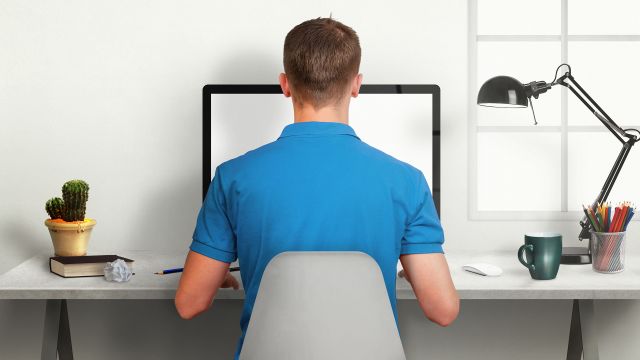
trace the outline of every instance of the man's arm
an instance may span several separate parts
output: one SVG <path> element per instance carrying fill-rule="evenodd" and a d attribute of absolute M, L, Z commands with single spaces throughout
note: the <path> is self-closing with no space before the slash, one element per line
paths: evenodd
<path fill-rule="evenodd" d="M 239 286 L 237 281 L 228 271 L 229 267 L 229 263 L 224 262 L 213 259 L 193 251 L 189 251 L 180 280 L 175 299 L 175 306 L 181 318 L 186 319 L 190 319 L 205 311 L 210 307 L 219 287 L 232 287 L 237 290 Z"/>
<path fill-rule="evenodd" d="M 455 320 L 459 312 L 459 298 L 451 278 L 448 265 L 443 253 L 430 253 L 428 254 L 413 254 L 401 255 L 400 258 L 404 271 L 404 276 L 410 283 L 417 298 L 419 304 L 427 318 L 441 326 L 448 326 Z"/>

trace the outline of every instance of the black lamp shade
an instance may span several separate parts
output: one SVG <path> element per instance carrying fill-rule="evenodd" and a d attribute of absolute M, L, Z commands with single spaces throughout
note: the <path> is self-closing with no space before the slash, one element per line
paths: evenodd
<path fill-rule="evenodd" d="M 477 104 L 482 106 L 497 107 L 528 107 L 528 99 L 523 84 L 516 79 L 508 76 L 496 76 L 486 81 L 479 90 L 477 100 Z"/>

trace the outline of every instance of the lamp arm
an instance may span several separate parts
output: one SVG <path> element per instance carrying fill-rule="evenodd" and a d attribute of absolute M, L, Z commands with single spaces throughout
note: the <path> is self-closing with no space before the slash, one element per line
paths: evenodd
<path fill-rule="evenodd" d="M 638 137 L 627 132 L 614 122 L 611 118 L 593 99 L 579 84 L 571 74 L 572 73 L 568 72 L 553 82 L 552 86 L 558 84 L 567 87 L 603 124 L 623 145 L 598 196 L 591 206 L 593 208 L 607 199 L 610 192 L 633 145 L 638 141 Z M 592 227 L 586 216 L 583 217 L 580 223 L 582 229 L 579 235 L 579 240 L 590 239 L 590 232 Z M 565 80 L 569 79 L 570 83 Z"/>
<path fill-rule="evenodd" d="M 631 138 L 635 136 L 629 134 L 616 123 L 611 118 L 580 85 L 570 73 L 567 73 L 561 77 L 553 84 L 558 84 L 567 87 L 607 128 L 621 143 L 627 142 L 622 138 Z M 566 79 L 570 80 L 571 84 L 567 82 Z"/>
<path fill-rule="evenodd" d="M 635 139 L 630 139 L 624 143 L 620 152 L 612 167 L 608 176 L 604 183 L 602 188 L 598 196 L 591 206 L 592 209 L 596 209 L 597 205 L 603 203 L 607 198 L 613 186 L 632 147 L 636 141 Z M 579 239 L 581 240 L 590 238 L 590 232 L 592 227 L 586 216 L 584 216 L 580 222 L 582 229 L 579 235 Z"/>

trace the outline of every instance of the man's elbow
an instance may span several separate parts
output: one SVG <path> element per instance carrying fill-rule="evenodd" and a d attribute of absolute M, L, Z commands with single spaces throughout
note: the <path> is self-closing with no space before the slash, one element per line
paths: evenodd
<path fill-rule="evenodd" d="M 438 308 L 431 311 L 425 311 L 426 317 L 431 321 L 442 327 L 446 327 L 450 325 L 454 322 L 457 317 L 459 313 L 459 299 L 455 298 L 457 299 L 451 301 L 444 305 L 439 306 Z"/>
<path fill-rule="evenodd" d="M 191 308 L 189 308 L 184 306 L 180 306 L 176 305 L 176 308 L 179 315 L 183 320 L 188 320 L 192 319 L 202 312 L 203 311 Z"/>
<path fill-rule="evenodd" d="M 204 302 L 198 302 L 190 301 L 179 296 L 176 296 L 174 303 L 177 311 L 179 315 L 182 319 L 188 320 L 192 319 L 203 312 L 207 310 L 211 305 Z"/>

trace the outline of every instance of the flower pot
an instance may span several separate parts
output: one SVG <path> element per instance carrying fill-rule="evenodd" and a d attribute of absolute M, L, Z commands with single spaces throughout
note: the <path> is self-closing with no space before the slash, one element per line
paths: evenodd
<path fill-rule="evenodd" d="M 84 221 L 65 222 L 60 219 L 53 220 L 49 219 L 45 220 L 45 224 L 48 228 L 53 242 L 54 252 L 56 256 L 82 256 L 87 254 L 87 247 L 91 232 L 96 223 L 94 219 L 85 218 Z"/>

